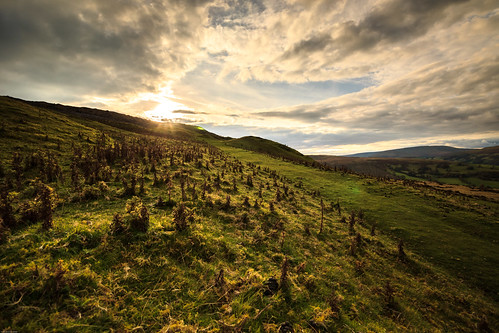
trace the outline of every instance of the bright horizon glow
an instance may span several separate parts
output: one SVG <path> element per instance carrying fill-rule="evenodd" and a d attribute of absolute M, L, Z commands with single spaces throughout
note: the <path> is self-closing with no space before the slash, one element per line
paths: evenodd
<path fill-rule="evenodd" d="M 185 105 L 166 99 L 165 99 L 153 109 L 145 112 L 144 113 L 147 118 L 151 120 L 160 122 L 165 121 L 165 119 L 172 121 L 176 121 L 178 119 L 182 118 L 182 113 L 178 112 L 177 114 L 175 111 L 185 110 L 189 109 Z"/>

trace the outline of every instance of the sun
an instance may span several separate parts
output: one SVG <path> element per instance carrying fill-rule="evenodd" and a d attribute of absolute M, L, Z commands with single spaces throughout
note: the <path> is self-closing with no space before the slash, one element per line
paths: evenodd
<path fill-rule="evenodd" d="M 163 99 L 154 109 L 144 112 L 147 117 L 152 120 L 161 122 L 164 121 L 174 121 L 182 117 L 182 113 L 177 111 L 189 109 L 184 105 L 180 103 L 167 99 Z"/>

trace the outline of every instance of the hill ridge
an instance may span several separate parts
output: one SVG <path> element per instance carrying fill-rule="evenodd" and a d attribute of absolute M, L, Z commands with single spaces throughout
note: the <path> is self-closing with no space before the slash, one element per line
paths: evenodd
<path fill-rule="evenodd" d="M 403 158 L 432 158 L 455 154 L 459 152 L 464 152 L 472 150 L 472 149 L 457 148 L 449 146 L 436 145 L 434 146 L 430 145 L 428 146 L 418 146 L 385 150 L 384 151 L 368 152 L 346 155 L 346 157 L 379 157 L 394 158 L 398 157 Z"/>

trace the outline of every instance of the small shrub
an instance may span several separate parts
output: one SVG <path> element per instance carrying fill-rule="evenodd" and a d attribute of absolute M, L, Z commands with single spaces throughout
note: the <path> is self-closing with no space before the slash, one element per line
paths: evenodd
<path fill-rule="evenodd" d="M 159 196 L 157 201 L 155 205 L 157 207 L 164 207 L 165 205 L 165 203 L 162 197 L 160 196 Z"/>
<path fill-rule="evenodd" d="M 222 289 L 226 286 L 226 282 L 224 276 L 224 272 L 221 268 L 215 279 L 215 286 L 218 288 Z"/>
<path fill-rule="evenodd" d="M 260 208 L 259 205 L 258 199 L 255 199 L 254 205 L 252 206 L 256 209 L 259 209 Z"/>
<path fill-rule="evenodd" d="M 67 268 L 65 266 L 63 261 L 59 260 L 53 269 L 53 272 L 48 278 L 45 282 L 44 293 L 47 293 L 54 298 L 60 296 L 62 289 L 66 286 L 68 281 L 65 276 L 67 272 Z"/>
<path fill-rule="evenodd" d="M 251 175 L 248 175 L 247 178 L 246 183 L 249 187 L 253 187 L 253 180 Z"/>
<path fill-rule="evenodd" d="M 101 190 L 98 188 L 92 185 L 85 185 L 82 190 L 79 196 L 81 201 L 90 200 L 95 200 L 99 198 L 101 194 Z"/>
<path fill-rule="evenodd" d="M 133 198 L 127 201 L 126 207 L 126 211 L 127 215 L 125 219 L 131 230 L 136 231 L 143 232 L 147 232 L 149 225 L 149 214 L 147 208 L 143 203 L 141 199 L 135 196 Z"/>
<path fill-rule="evenodd" d="M 398 244 L 398 257 L 402 259 L 406 257 L 406 255 L 404 249 L 404 245 L 403 240 L 400 240 Z"/>
<path fill-rule="evenodd" d="M 355 243 L 357 248 L 360 248 L 362 244 L 362 237 L 360 233 L 358 232 L 356 235 L 355 239 Z"/>
<path fill-rule="evenodd" d="M 127 229 L 123 219 L 123 217 L 121 214 L 117 213 L 113 216 L 113 220 L 109 227 L 110 229 L 111 234 L 115 234 L 115 235 L 124 233 L 126 230 Z"/>
<path fill-rule="evenodd" d="M 226 200 L 222 208 L 223 209 L 227 211 L 228 210 L 231 208 L 231 199 L 230 195 L 227 195 Z"/>
<path fill-rule="evenodd" d="M 349 250 L 351 255 L 354 256 L 355 256 L 356 252 L 357 245 L 356 247 L 356 242 L 355 238 L 352 238 Z"/>
<path fill-rule="evenodd" d="M 98 183 L 98 187 L 101 193 L 101 194 L 105 195 L 104 194 L 108 193 L 110 189 L 109 188 L 105 181 L 101 181 Z"/>
<path fill-rule="evenodd" d="M 349 219 L 349 229 L 351 233 L 354 233 L 355 229 L 354 228 L 356 220 L 356 216 L 354 211 L 352 211 Z"/>
<path fill-rule="evenodd" d="M 39 218 L 43 221 L 42 225 L 43 229 L 47 230 L 53 228 L 53 212 L 56 206 L 56 195 L 53 189 L 47 185 L 39 181 L 38 190 L 38 195 L 35 201 L 38 205 Z"/>
<path fill-rule="evenodd" d="M 246 212 L 241 215 L 240 220 L 242 224 L 247 225 L 250 221 L 249 214 Z"/>
<path fill-rule="evenodd" d="M 384 288 L 383 293 L 384 301 L 387 308 L 392 309 L 395 307 L 395 303 L 394 294 L 395 292 L 389 281 L 387 281 Z"/>
<path fill-rule="evenodd" d="M 175 228 L 178 231 L 183 231 L 187 229 L 188 225 L 188 221 L 191 214 L 188 210 L 188 209 L 183 202 L 181 202 L 174 208 L 173 215 L 174 216 L 173 220 Z"/>
<path fill-rule="evenodd" d="M 340 311 L 340 306 L 343 300 L 343 297 L 335 292 L 333 291 L 331 295 L 328 299 L 328 303 L 332 313 L 337 317 L 339 315 Z"/>
<path fill-rule="evenodd" d="M 310 228 L 308 224 L 304 224 L 304 231 L 305 235 L 310 236 L 311 234 Z"/>
<path fill-rule="evenodd" d="M 2 191 L 0 194 L 0 218 L 3 220 L 4 226 L 11 228 L 16 226 L 16 220 L 14 216 L 12 204 L 14 199 L 13 195 L 6 191 Z"/>
<path fill-rule="evenodd" d="M 29 202 L 25 202 L 20 205 L 19 209 L 21 217 L 21 221 L 26 224 L 29 224 L 36 223 L 39 219 L 40 221 L 39 212 L 35 204 L 30 204 Z"/>
<path fill-rule="evenodd" d="M 2 218 L 0 216 L 0 244 L 4 243 L 7 240 L 8 236 L 9 229 L 5 226 Z"/>
<path fill-rule="evenodd" d="M 281 266 L 280 286 L 283 289 L 287 289 L 288 287 L 288 278 L 289 262 L 287 257 L 285 257 Z"/>

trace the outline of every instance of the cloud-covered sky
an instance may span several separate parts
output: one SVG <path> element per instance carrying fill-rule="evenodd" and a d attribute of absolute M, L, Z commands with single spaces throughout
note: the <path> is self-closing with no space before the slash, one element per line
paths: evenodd
<path fill-rule="evenodd" d="M 198 124 L 219 134 L 228 136 L 257 135 L 284 143 L 305 153 L 343 154 L 420 145 L 452 145 L 462 147 L 481 147 L 499 144 L 499 5 L 497 0 L 238 0 L 94 0 L 78 1 L 56 0 L 0 0 L 0 94 L 28 99 L 96 107 L 157 119 L 172 118 L 182 122 Z"/>

